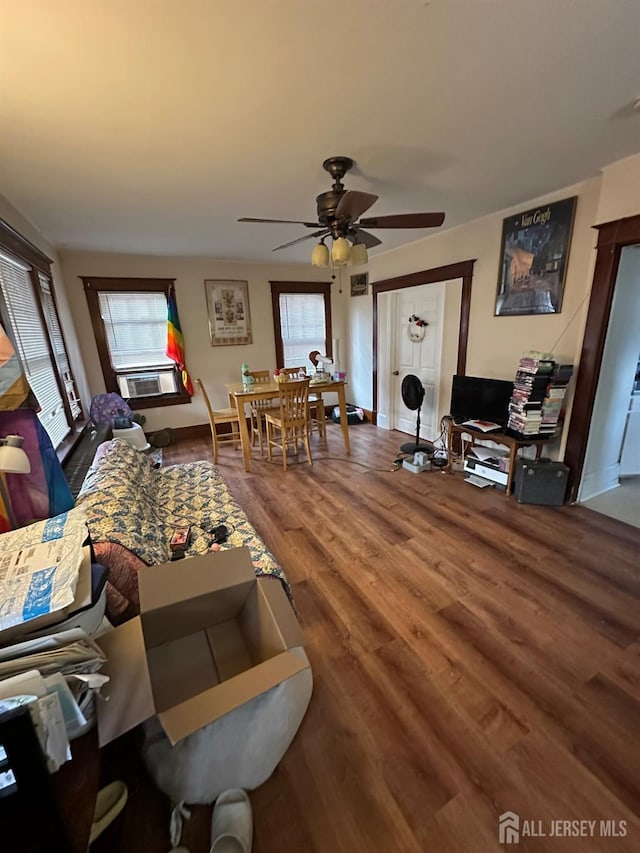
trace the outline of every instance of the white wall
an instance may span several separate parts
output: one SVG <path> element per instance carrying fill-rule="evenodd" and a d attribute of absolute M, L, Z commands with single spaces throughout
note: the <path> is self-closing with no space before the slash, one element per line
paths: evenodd
<path fill-rule="evenodd" d="M 51 268 L 57 307 L 71 365 L 76 381 L 76 386 L 82 402 L 84 412 L 88 414 L 90 399 L 90 394 L 71 310 L 68 297 L 66 285 L 57 251 L 29 220 L 24 217 L 4 196 L 0 195 L 0 217 L 53 261 Z"/>
<path fill-rule="evenodd" d="M 601 224 L 638 214 L 640 207 L 640 153 L 616 162 L 604 168 L 603 173 L 602 187 L 597 214 L 597 223 Z"/>
<path fill-rule="evenodd" d="M 246 361 L 251 369 L 275 368 L 275 342 L 273 328 L 270 280 L 293 281 L 329 281 L 328 270 L 320 270 L 307 265 L 275 264 L 251 264 L 195 258 L 149 256 L 62 251 L 61 256 L 71 309 L 79 334 L 79 344 L 85 362 L 90 389 L 93 395 L 104 392 L 105 388 L 81 276 L 143 277 L 172 278 L 176 280 L 176 297 L 185 346 L 186 364 L 192 379 L 200 377 L 205 384 L 215 407 L 228 406 L 224 383 L 240 381 L 240 365 Z M 212 347 L 210 343 L 204 284 L 204 279 L 236 279 L 248 281 L 253 340 L 252 345 Z M 203 401 L 197 394 L 190 404 L 144 409 L 147 420 L 144 429 L 150 431 L 164 427 L 180 427 L 209 423 Z M 339 295 L 338 286 L 335 282 L 332 287 L 332 337 L 343 343 L 345 336 L 344 294 Z"/>

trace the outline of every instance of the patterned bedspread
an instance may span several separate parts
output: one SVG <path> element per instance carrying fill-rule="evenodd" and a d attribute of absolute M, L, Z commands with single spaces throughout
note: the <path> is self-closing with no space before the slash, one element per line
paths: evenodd
<path fill-rule="evenodd" d="M 101 445 L 76 501 L 87 511 L 87 522 L 97 559 L 109 568 L 107 595 L 107 614 L 111 621 L 117 623 L 135 614 L 139 609 L 136 572 L 143 565 L 157 565 L 168 561 L 171 555 L 169 543 L 174 528 L 190 524 L 192 537 L 186 556 L 207 553 L 212 539 L 212 529 L 221 523 L 227 525 L 229 536 L 222 549 L 245 546 L 249 549 L 257 576 L 277 576 L 292 601 L 290 587 L 284 573 L 262 541 L 233 497 L 218 470 L 212 463 L 202 461 L 154 469 L 151 460 L 122 440 L 116 439 Z"/>

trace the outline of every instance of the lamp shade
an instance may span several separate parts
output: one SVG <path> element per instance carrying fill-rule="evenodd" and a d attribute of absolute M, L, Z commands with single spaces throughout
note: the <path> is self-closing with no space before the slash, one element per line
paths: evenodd
<path fill-rule="evenodd" d="M 357 243 L 352 246 L 350 255 L 351 259 L 351 264 L 355 266 L 365 265 L 368 261 L 368 254 L 366 246 L 362 243 Z"/>
<path fill-rule="evenodd" d="M 329 248 L 322 242 L 321 242 L 315 246 L 312 253 L 311 261 L 313 266 L 326 267 L 329 265 Z"/>
<path fill-rule="evenodd" d="M 31 472 L 30 462 L 26 453 L 22 448 L 23 440 L 22 436 L 10 435 L 4 439 L 0 439 L 2 446 L 0 446 L 0 471 L 8 473 L 18 473 L 27 474 Z"/>
<path fill-rule="evenodd" d="M 345 266 L 350 259 L 351 249 L 349 242 L 343 237 L 340 237 L 333 242 L 332 251 L 332 261 L 337 266 Z"/>

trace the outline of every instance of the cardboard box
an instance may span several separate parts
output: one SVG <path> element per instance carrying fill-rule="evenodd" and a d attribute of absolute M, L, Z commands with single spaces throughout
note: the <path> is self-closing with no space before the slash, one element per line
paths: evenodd
<path fill-rule="evenodd" d="M 98 727 L 101 746 L 156 714 L 172 745 L 309 666 L 289 649 L 303 645 L 304 639 L 294 613 L 279 581 L 270 578 L 257 579 L 248 548 L 236 548 L 144 569 L 139 572 L 141 615 L 100 637 L 99 643 L 109 659 L 101 671 L 111 679 L 102 692 L 107 701 L 98 703 Z"/>

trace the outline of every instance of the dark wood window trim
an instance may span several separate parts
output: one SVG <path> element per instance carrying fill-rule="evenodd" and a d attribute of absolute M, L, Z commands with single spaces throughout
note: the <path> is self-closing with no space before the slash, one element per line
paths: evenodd
<path fill-rule="evenodd" d="M 378 304 L 378 294 L 380 293 L 428 284 L 439 283 L 454 279 L 462 279 L 462 290 L 459 329 L 457 363 L 457 373 L 463 376 L 466 372 L 466 366 L 473 271 L 476 259 L 472 259 L 384 280 L 374 283 L 372 287 L 373 305 L 373 351 L 373 398 L 374 420 L 377 414 L 378 341 L 377 336 Z"/>
<path fill-rule="evenodd" d="M 575 502 L 581 481 L 598 383 L 622 249 L 626 246 L 640 244 L 640 214 L 595 226 L 598 232 L 597 251 L 590 299 L 574 393 L 573 405 L 567 436 L 564 459 L 569 468 L 567 498 L 568 502 Z"/>
<path fill-rule="evenodd" d="M 321 283 L 270 281 L 271 288 L 273 321 L 276 353 L 276 366 L 284 366 L 284 351 L 281 330 L 279 299 L 281 294 L 291 294 L 320 293 L 324 295 L 325 317 L 325 328 L 326 338 L 324 355 L 332 357 L 331 291 L 330 281 Z"/>
<path fill-rule="evenodd" d="M 131 278 L 87 276 L 80 276 L 84 287 L 101 366 L 107 392 L 120 393 L 110 358 L 104 325 L 100 314 L 98 293 L 102 291 L 123 292 L 162 292 L 168 298 L 170 286 L 175 284 L 175 279 Z M 183 386 L 180 372 L 176 365 L 175 374 L 179 392 L 172 394 L 158 395 L 151 397 L 143 397 L 128 400 L 129 406 L 135 410 L 185 404 L 191 403 L 191 397 Z"/>
<path fill-rule="evenodd" d="M 53 261 L 5 221 L 0 218 L 0 248 L 32 267 L 28 275 L 35 296 L 41 322 L 46 335 L 46 342 L 51 362 L 55 369 L 56 382 L 63 404 L 66 419 L 72 431 L 56 449 L 59 458 L 63 458 L 67 448 L 71 446 L 81 433 L 87 423 L 87 419 L 82 412 L 74 421 L 69 404 L 63 375 L 51 339 L 43 307 L 41 285 L 37 273 L 43 274 L 49 280 L 54 309 L 56 313 L 65 350 L 68 358 L 68 347 L 60 319 L 51 268 Z M 11 336 L 11 327 L 4 313 L 6 309 L 2 303 L 2 318 L 6 333 Z M 0 303 L 4 302 L 0 296 Z"/>

